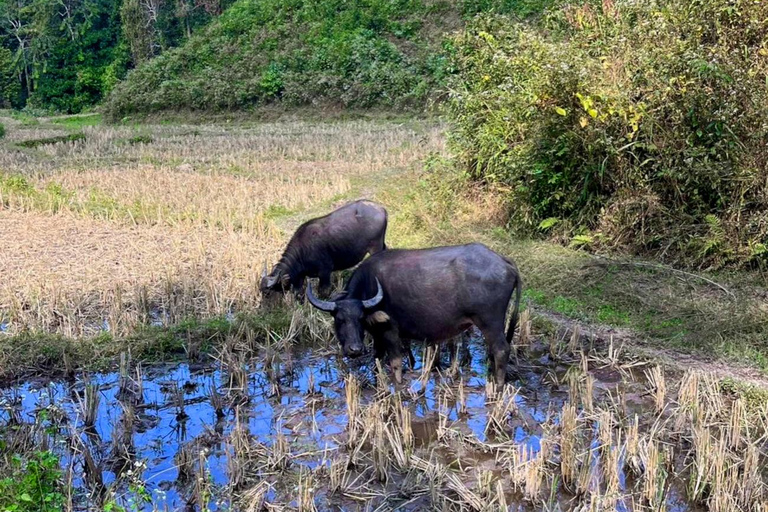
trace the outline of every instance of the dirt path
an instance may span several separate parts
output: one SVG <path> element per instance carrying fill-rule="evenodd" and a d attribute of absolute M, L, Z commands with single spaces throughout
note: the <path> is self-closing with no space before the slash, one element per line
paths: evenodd
<path fill-rule="evenodd" d="M 693 370 L 712 375 L 719 379 L 734 379 L 768 392 L 768 377 L 758 369 L 747 365 L 710 358 L 680 350 L 659 348 L 641 334 L 628 328 L 620 328 L 575 320 L 564 315 L 534 305 L 532 309 L 534 315 L 542 318 L 556 326 L 560 338 L 569 338 L 574 330 L 578 328 L 583 346 L 593 346 L 606 351 L 611 344 L 625 359 L 642 361 L 651 364 L 659 364 L 677 376 L 688 370 Z"/>

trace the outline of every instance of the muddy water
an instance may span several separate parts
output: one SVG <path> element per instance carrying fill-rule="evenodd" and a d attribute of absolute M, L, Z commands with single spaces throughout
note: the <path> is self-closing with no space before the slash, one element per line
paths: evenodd
<path fill-rule="evenodd" d="M 73 381 L 30 381 L 0 393 L 0 426 L 23 423 L 42 425 L 52 449 L 61 457 L 62 467 L 71 471 L 75 507 L 85 511 L 106 492 L 122 505 L 144 510 L 185 510 L 193 487 L 180 473 L 178 454 L 183 448 L 196 455 L 203 451 L 207 477 L 213 494 L 209 510 L 229 510 L 227 437 L 236 424 L 245 425 L 254 439 L 271 447 L 279 430 L 288 438 L 293 463 L 314 469 L 343 444 L 347 422 L 344 389 L 344 372 L 353 371 L 363 385 L 362 403 L 370 402 L 376 390 L 370 361 L 350 368 L 328 352 L 323 354 L 304 348 L 294 348 L 289 363 L 277 369 L 278 378 L 271 380 L 261 357 L 254 357 L 248 369 L 246 390 L 232 394 L 232 378 L 217 365 L 193 366 L 183 363 L 142 368 L 141 379 L 123 380 L 118 373 L 82 375 Z M 520 359 L 512 379 L 520 390 L 515 398 L 517 409 L 508 426 L 510 437 L 538 452 L 544 423 L 554 424 L 568 397 L 567 364 L 555 362 L 542 350 Z M 449 427 L 481 442 L 495 442 L 485 436 L 489 410 L 486 405 L 485 350 L 481 339 L 470 340 L 471 364 L 461 370 L 466 399 L 466 411 L 461 413 L 454 403 L 447 412 Z M 440 403 L 436 399 L 442 378 L 435 372 L 423 388 L 418 378 L 422 360 L 417 356 L 416 370 L 408 372 L 408 380 L 400 390 L 413 415 L 413 431 L 417 448 L 443 457 L 448 464 L 452 455 L 440 447 L 435 451 Z M 642 395 L 642 386 L 608 368 L 594 368 L 596 397 L 623 394 L 639 412 L 650 404 Z M 84 425 L 83 398 L 87 382 L 98 387 L 99 403 L 94 426 Z M 479 452 L 464 463 L 491 470 L 496 469 L 493 456 Z M 672 489 L 668 494 L 668 510 L 687 510 L 679 492 Z M 220 415 L 212 403 L 211 392 L 231 398 Z M 315 501 L 320 510 L 331 508 L 319 490 Z M 136 499 L 136 488 L 146 489 L 145 501 Z M 631 510 L 630 506 L 620 500 L 616 510 Z M 443 379 L 455 388 L 458 379 Z M 626 485 L 626 477 L 621 473 L 621 486 Z M 563 510 L 572 508 L 564 501 Z"/>

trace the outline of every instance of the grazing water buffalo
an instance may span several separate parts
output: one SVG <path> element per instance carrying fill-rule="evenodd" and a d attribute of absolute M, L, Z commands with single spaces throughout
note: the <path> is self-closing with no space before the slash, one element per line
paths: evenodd
<path fill-rule="evenodd" d="M 385 249 L 385 237 L 387 225 L 387 211 L 382 205 L 366 200 L 359 200 L 343 206 L 325 216 L 307 221 L 298 228 L 289 242 L 281 258 L 268 275 L 265 270 L 261 280 L 260 289 L 265 297 L 272 292 L 282 292 L 291 289 L 298 295 L 303 291 L 305 277 L 319 277 L 321 293 L 327 293 L 330 289 L 332 272 L 350 268 L 362 261 L 367 253 L 374 254 Z"/>
<path fill-rule="evenodd" d="M 444 341 L 459 335 L 472 325 L 478 327 L 486 340 L 489 357 L 493 362 L 496 379 L 500 386 L 504 383 L 511 342 L 517 322 L 521 290 L 521 280 L 515 264 L 481 244 L 474 244 L 415 250 L 388 250 L 370 257 L 356 269 L 342 294 L 332 301 L 319 300 L 309 286 L 306 296 L 314 306 L 333 315 L 336 335 L 345 356 L 356 357 L 363 353 L 364 329 L 373 335 L 375 355 L 379 359 L 387 352 L 397 381 L 402 382 L 402 358 L 405 340 L 420 340 L 432 343 Z M 515 296 L 511 318 L 505 334 L 505 317 L 513 292 Z"/>

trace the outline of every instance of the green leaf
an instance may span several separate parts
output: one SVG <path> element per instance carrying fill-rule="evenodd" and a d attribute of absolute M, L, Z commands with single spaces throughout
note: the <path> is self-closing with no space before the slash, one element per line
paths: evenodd
<path fill-rule="evenodd" d="M 560 107 L 556 107 L 555 110 L 558 114 L 562 116 L 566 116 L 567 115 L 567 111 L 564 109 Z"/>
<path fill-rule="evenodd" d="M 593 242 L 593 238 L 588 235 L 575 235 L 571 240 L 569 246 L 573 248 L 577 248 L 585 246 L 590 244 Z"/>
<path fill-rule="evenodd" d="M 545 219 L 539 224 L 538 228 L 541 230 L 547 230 L 551 228 L 556 225 L 559 221 L 559 219 L 554 217 L 550 217 L 550 218 Z"/>
<path fill-rule="evenodd" d="M 31 497 L 28 493 L 24 493 L 20 495 L 20 500 L 26 502 L 31 502 L 33 501 Z"/>

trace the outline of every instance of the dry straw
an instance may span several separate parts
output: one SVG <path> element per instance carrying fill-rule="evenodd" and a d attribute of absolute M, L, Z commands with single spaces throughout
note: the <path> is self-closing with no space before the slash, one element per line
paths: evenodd
<path fill-rule="evenodd" d="M 264 262 L 274 262 L 291 233 L 302 219 L 328 209 L 328 203 L 350 194 L 354 181 L 373 172 L 417 166 L 430 151 L 442 151 L 443 143 L 438 127 L 428 129 L 426 138 L 404 125 L 352 122 L 327 125 L 291 122 L 237 130 L 215 126 L 142 126 L 142 135 L 150 138 L 147 144 L 127 144 L 138 133 L 131 127 L 85 127 L 86 140 L 80 144 L 43 146 L 33 153 L 0 151 L 0 169 L 24 175 L 27 183 L 10 185 L 0 178 L 0 240 L 4 249 L 0 255 L 0 305 L 12 330 L 42 329 L 70 336 L 90 335 L 107 327 L 113 334 L 129 333 L 140 323 L 175 323 L 187 316 L 217 316 L 251 309 L 260 302 L 258 283 Z"/>

